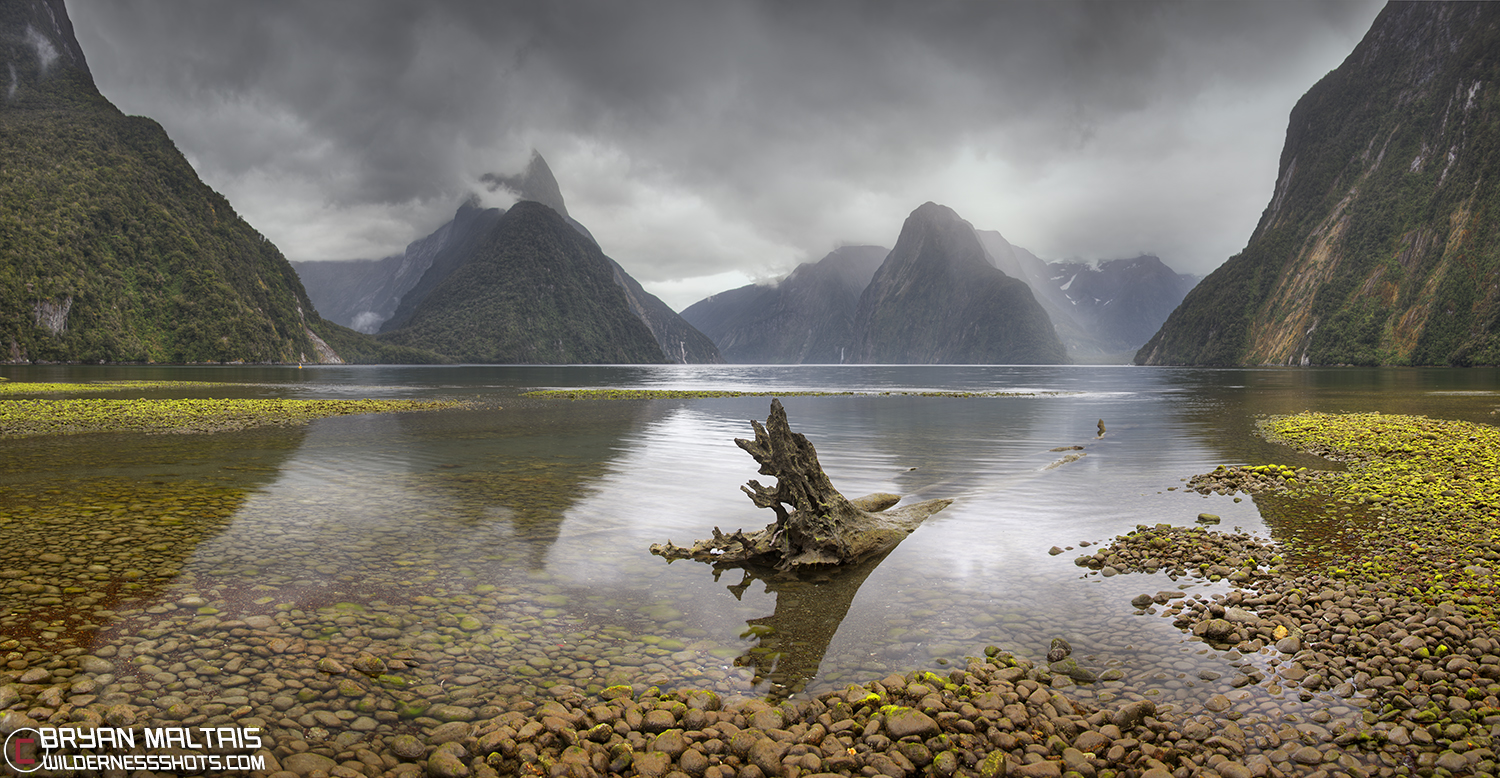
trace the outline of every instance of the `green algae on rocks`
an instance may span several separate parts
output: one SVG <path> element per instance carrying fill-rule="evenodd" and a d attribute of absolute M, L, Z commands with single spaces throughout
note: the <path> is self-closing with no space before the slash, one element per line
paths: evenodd
<path fill-rule="evenodd" d="M 0 378 L 0 396 L 60 393 L 94 393 L 141 390 L 193 389 L 216 388 L 241 385 L 237 384 L 191 381 L 147 381 L 141 380 L 92 382 L 82 383 L 47 382 L 15 382 Z"/>
<path fill-rule="evenodd" d="M 303 400 L 263 399 L 81 399 L 51 400 L 33 399 L 0 401 L 0 437 L 15 437 L 103 432 L 196 433 L 238 430 L 261 426 L 305 424 L 315 419 L 340 415 L 433 410 L 460 406 L 454 401 L 380 400 Z"/>
<path fill-rule="evenodd" d="M 1200 492 L 1250 491 L 1264 510 L 1316 511 L 1343 528 L 1339 542 L 1327 544 L 1314 564 L 1334 578 L 1394 584 L 1427 602 L 1452 601 L 1490 622 L 1495 619 L 1494 599 L 1500 592 L 1494 573 L 1500 564 L 1500 429 L 1480 424 L 1376 413 L 1342 414 L 1308 413 L 1262 419 L 1259 430 L 1270 439 L 1345 465 L 1342 471 L 1313 471 L 1276 465 L 1224 468 L 1194 477 L 1188 487 Z M 1282 540 L 1290 553 L 1300 545 L 1293 537 Z"/>
<path fill-rule="evenodd" d="M 1267 437 L 1348 465 L 1344 472 L 1328 472 L 1292 487 L 1297 493 L 1322 496 L 1343 505 L 1360 507 L 1374 514 L 1375 526 L 1353 538 L 1353 548 L 1334 559 L 1333 573 L 1340 577 L 1398 582 L 1435 600 L 1452 600 L 1493 620 L 1495 597 L 1500 594 L 1493 571 L 1500 562 L 1500 450 L 1500 429 L 1475 423 L 1376 413 L 1348 414 L 1308 413 L 1268 418 L 1260 424 Z"/>

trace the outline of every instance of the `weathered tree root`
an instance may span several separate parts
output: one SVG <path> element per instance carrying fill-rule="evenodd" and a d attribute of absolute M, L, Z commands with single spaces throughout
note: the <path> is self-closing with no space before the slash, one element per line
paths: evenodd
<path fill-rule="evenodd" d="M 713 538 L 701 540 L 686 548 L 669 543 L 652 545 L 650 551 L 669 560 L 689 558 L 723 567 L 754 565 L 785 571 L 851 564 L 891 550 L 929 516 L 952 504 L 950 499 L 929 500 L 894 510 L 886 510 L 900 501 L 898 496 L 878 493 L 851 501 L 835 489 L 819 464 L 814 447 L 802 434 L 791 432 L 782 403 L 774 399 L 765 427 L 754 420 L 755 440 L 735 439 L 736 444 L 760 462 L 759 474 L 777 477 L 774 490 L 752 479 L 742 488 L 757 506 L 774 510 L 777 520 L 760 531 L 746 535 L 741 529 L 727 535 L 715 527 Z"/>

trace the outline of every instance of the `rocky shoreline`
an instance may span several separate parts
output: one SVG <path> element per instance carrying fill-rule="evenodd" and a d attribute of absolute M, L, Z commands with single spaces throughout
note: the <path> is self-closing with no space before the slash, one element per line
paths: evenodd
<path fill-rule="evenodd" d="M 1193 479 L 1191 489 L 1248 491 L 1260 501 L 1323 499 L 1335 515 L 1375 525 L 1347 548 L 1316 559 L 1249 535 L 1163 525 L 1140 527 L 1075 559 L 1087 577 L 1158 573 L 1175 580 L 1229 582 L 1240 588 L 1209 596 L 1177 590 L 1142 591 L 1131 600 L 1141 618 L 1167 618 L 1236 671 L 1221 691 L 1159 700 L 1086 694 L 1087 685 L 1111 679 L 1077 662 L 1060 639 L 1047 661 L 1032 661 L 990 646 L 950 670 L 899 674 L 780 704 L 702 691 L 619 684 L 593 694 L 564 682 L 532 698 L 472 699 L 407 711 L 388 705 L 359 708 L 394 665 L 443 661 L 442 645 L 390 656 L 323 655 L 276 690 L 226 695 L 196 709 L 121 683 L 125 666 L 180 678 L 208 670 L 151 665 L 171 635 L 136 643 L 134 656 L 69 649 L 55 656 L 16 653 L 0 682 L 0 735 L 43 723 L 116 726 L 266 726 L 276 733 L 263 753 L 275 778 L 334 776 L 630 775 L 679 778 L 806 778 L 817 775 L 1150 777 L 1486 775 L 1498 772 L 1492 742 L 1500 725 L 1500 640 L 1481 570 L 1500 549 L 1473 540 L 1493 532 L 1492 516 L 1447 506 L 1489 505 L 1488 481 L 1472 477 L 1484 469 L 1460 455 L 1500 450 L 1486 427 L 1435 427 L 1403 417 L 1384 417 L 1411 434 L 1404 443 L 1388 434 L 1372 445 L 1398 451 L 1403 465 L 1422 460 L 1423 446 L 1442 453 L 1439 468 L 1401 470 L 1401 486 L 1384 486 L 1370 474 L 1389 458 L 1327 443 L 1320 453 L 1347 457 L 1348 472 L 1303 472 L 1280 467 L 1228 468 Z M 201 648 L 248 666 L 294 648 L 276 618 L 215 623 L 231 643 Z M 1321 440 L 1341 441 L 1329 418 L 1317 418 Z M 309 639 L 298 645 L 312 654 L 323 647 Z M 1451 517 L 1469 516 L 1460 532 Z"/>

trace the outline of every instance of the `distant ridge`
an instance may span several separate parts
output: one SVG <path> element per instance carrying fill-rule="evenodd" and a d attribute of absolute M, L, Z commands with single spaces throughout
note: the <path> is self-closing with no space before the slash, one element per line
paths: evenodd
<path fill-rule="evenodd" d="M 1093 262 L 1072 261 L 1044 262 L 1029 251 L 1008 242 L 998 231 L 980 230 L 976 232 L 995 266 L 1008 275 L 1025 281 L 1048 314 L 1071 357 L 1077 362 L 1128 362 L 1140 346 L 1149 340 L 1199 279 L 1173 271 L 1153 255 Z"/>
<path fill-rule="evenodd" d="M 825 363 L 837 364 L 854 358 L 855 331 L 854 322 L 860 295 L 889 251 L 879 246 L 844 246 L 832 252 L 818 262 L 800 264 L 790 275 L 773 285 L 751 285 L 723 292 L 695 303 L 682 312 L 683 318 L 711 338 L 729 362 L 774 364 Z"/>

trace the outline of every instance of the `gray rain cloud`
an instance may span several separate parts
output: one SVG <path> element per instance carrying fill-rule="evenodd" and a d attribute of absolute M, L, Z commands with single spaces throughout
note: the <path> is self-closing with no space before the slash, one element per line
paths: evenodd
<path fill-rule="evenodd" d="M 384 257 L 442 224 L 469 194 L 491 197 L 482 176 L 520 171 L 533 147 L 541 151 L 558 178 L 570 212 L 641 282 L 678 309 L 707 294 L 784 272 L 843 243 L 893 244 L 905 215 L 927 199 L 947 204 L 979 228 L 994 229 L 1045 258 L 1110 258 L 1153 252 L 1182 272 L 1207 273 L 1243 246 L 1270 196 L 1289 111 L 1297 98 L 1348 55 L 1380 9 L 1372 2 L 810 2 L 524 2 L 72 0 L 69 12 L 100 89 L 124 111 L 158 119 L 201 174 L 292 259 Z"/>

